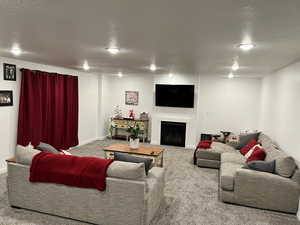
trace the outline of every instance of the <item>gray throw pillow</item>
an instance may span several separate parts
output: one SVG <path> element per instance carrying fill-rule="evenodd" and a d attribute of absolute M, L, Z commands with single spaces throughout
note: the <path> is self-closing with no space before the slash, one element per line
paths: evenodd
<path fill-rule="evenodd" d="M 265 172 L 274 173 L 275 171 L 275 160 L 267 162 L 265 161 L 252 161 L 245 165 L 243 168 L 255 170 Z"/>
<path fill-rule="evenodd" d="M 236 145 L 236 149 L 240 149 L 239 150 L 241 149 L 248 144 L 249 141 L 253 139 L 257 141 L 258 139 L 258 137 L 260 133 L 252 133 L 250 134 L 244 134 L 239 136 L 239 142 L 237 146 Z"/>
<path fill-rule="evenodd" d="M 131 154 L 124 153 L 120 153 L 116 152 L 115 154 L 114 152 L 114 160 L 127 162 L 138 163 L 144 163 L 145 165 L 145 171 L 146 175 L 148 175 L 148 171 L 152 168 L 152 162 L 153 160 L 149 158 L 138 157 L 130 155 Z"/>
<path fill-rule="evenodd" d="M 60 152 L 52 146 L 51 145 L 46 143 L 40 142 L 40 144 L 35 148 L 41 151 L 42 151 L 48 152 L 56 154 L 60 154 Z"/>
<path fill-rule="evenodd" d="M 288 178 L 292 176 L 296 168 L 296 164 L 293 158 L 291 157 L 286 157 L 277 159 L 276 158 L 275 173 L 283 177 L 287 177 Z"/>
<path fill-rule="evenodd" d="M 117 161 L 115 159 L 115 161 L 111 163 L 107 170 L 107 176 L 112 177 L 120 178 L 125 179 L 139 180 L 143 180 L 145 177 L 145 164 L 143 163 L 133 163 L 129 162 Z"/>

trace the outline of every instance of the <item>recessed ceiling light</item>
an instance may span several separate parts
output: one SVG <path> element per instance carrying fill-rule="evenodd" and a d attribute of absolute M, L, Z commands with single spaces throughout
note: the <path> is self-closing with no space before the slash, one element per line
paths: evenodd
<path fill-rule="evenodd" d="M 90 68 L 87 61 L 85 61 L 83 65 L 83 69 L 87 71 L 87 70 L 91 69 Z"/>
<path fill-rule="evenodd" d="M 234 78 L 233 72 L 232 74 L 231 72 L 228 76 L 229 80 L 230 79 Z"/>
<path fill-rule="evenodd" d="M 107 50 L 107 51 L 112 54 L 116 54 L 120 52 L 120 49 L 115 47 L 110 47 L 105 49 Z"/>
<path fill-rule="evenodd" d="M 18 45 L 14 45 L 11 49 L 11 53 L 16 56 L 17 56 L 21 55 L 22 51 Z"/>
<path fill-rule="evenodd" d="M 151 64 L 150 66 L 150 70 L 154 72 L 155 70 L 156 72 L 157 68 L 155 64 Z"/>
<path fill-rule="evenodd" d="M 170 74 L 168 75 L 170 78 L 174 76 L 173 75 L 172 73 L 168 73 Z"/>
<path fill-rule="evenodd" d="M 239 69 L 239 65 L 237 61 L 236 60 L 232 66 L 232 70 L 234 71 L 237 71 Z"/>
<path fill-rule="evenodd" d="M 248 51 L 252 49 L 253 47 L 254 49 L 254 44 L 250 43 L 243 43 L 239 45 L 239 48 L 244 51 Z"/>
<path fill-rule="evenodd" d="M 118 75 L 119 77 L 123 77 L 123 76 L 122 72 L 119 72 Z"/>

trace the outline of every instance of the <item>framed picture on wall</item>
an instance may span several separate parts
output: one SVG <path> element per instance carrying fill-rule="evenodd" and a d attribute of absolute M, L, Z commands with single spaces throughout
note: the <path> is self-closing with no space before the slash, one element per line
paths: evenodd
<path fill-rule="evenodd" d="M 0 91 L 0 106 L 13 106 L 13 91 L 1 90 Z"/>
<path fill-rule="evenodd" d="M 12 81 L 16 81 L 16 65 L 4 63 L 3 66 L 4 81 L 5 80 Z"/>
<path fill-rule="evenodd" d="M 125 91 L 125 104 L 128 105 L 138 105 L 138 101 L 139 93 L 138 91 Z"/>

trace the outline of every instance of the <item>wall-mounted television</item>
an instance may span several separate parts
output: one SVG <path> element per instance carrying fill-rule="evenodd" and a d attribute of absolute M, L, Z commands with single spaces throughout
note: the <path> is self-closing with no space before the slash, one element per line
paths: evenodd
<path fill-rule="evenodd" d="M 172 85 L 160 84 L 156 84 L 155 89 L 155 105 L 157 106 L 172 107 L 193 108 L 194 106 L 194 85 Z"/>

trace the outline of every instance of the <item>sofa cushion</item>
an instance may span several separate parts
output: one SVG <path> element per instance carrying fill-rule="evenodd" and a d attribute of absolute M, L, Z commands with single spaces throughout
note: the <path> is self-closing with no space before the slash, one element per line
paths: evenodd
<path fill-rule="evenodd" d="M 288 155 L 277 147 L 276 146 L 270 137 L 265 134 L 261 133 L 258 140 L 262 145 L 262 146 L 266 152 L 267 153 L 265 161 L 270 161 L 285 157 L 289 156 Z"/>
<path fill-rule="evenodd" d="M 237 169 L 242 168 L 243 165 L 234 163 L 226 162 L 227 163 L 222 163 L 220 168 L 220 185 L 223 190 L 232 191 L 234 190 L 234 182 L 235 174 Z"/>
<path fill-rule="evenodd" d="M 239 142 L 236 148 L 240 150 L 241 149 L 248 144 L 249 141 L 253 139 L 257 141 L 258 139 L 258 137 L 260 133 L 252 133 L 248 134 L 244 134 L 239 136 Z"/>
<path fill-rule="evenodd" d="M 293 158 L 291 157 L 283 157 L 285 158 L 276 159 L 275 162 L 275 173 L 283 177 L 291 177 L 293 175 L 294 171 L 296 168 L 296 164 Z"/>
<path fill-rule="evenodd" d="M 196 157 L 202 159 L 216 160 L 220 161 L 221 157 L 221 153 L 230 152 L 236 152 L 236 150 L 232 147 L 223 143 L 215 142 L 213 142 L 210 149 L 199 149 L 196 153 Z"/>
<path fill-rule="evenodd" d="M 265 172 L 274 173 L 275 169 L 275 162 L 274 160 L 272 161 L 267 162 L 263 161 L 252 161 L 245 165 L 243 168 L 255 170 Z"/>
<path fill-rule="evenodd" d="M 237 151 L 235 152 L 227 152 L 222 154 L 221 157 L 221 163 L 225 163 L 228 162 L 244 165 L 246 161 L 246 158 Z"/>
<path fill-rule="evenodd" d="M 40 142 L 40 144 L 35 148 L 41 151 L 42 151 L 48 152 L 56 154 L 60 154 L 60 152 L 52 146 L 51 145 L 46 143 Z"/>
<path fill-rule="evenodd" d="M 145 168 L 144 163 L 135 163 L 119 161 L 115 161 L 111 163 L 107 170 L 107 176 L 112 177 L 125 179 L 138 180 L 143 180 L 145 177 Z"/>
<path fill-rule="evenodd" d="M 264 148 L 268 148 L 272 146 L 273 144 L 273 140 L 267 135 L 263 133 L 260 133 L 259 137 L 258 138 L 258 142 L 260 142 Z"/>
<path fill-rule="evenodd" d="M 33 157 L 37 154 L 41 152 L 39 151 L 29 147 L 26 147 L 19 145 L 16 146 L 15 154 L 16 162 L 22 164 L 27 165 L 31 165 Z"/>
<path fill-rule="evenodd" d="M 114 159 L 118 161 L 130 162 L 135 163 L 144 163 L 145 165 L 145 171 L 146 175 L 148 175 L 148 171 L 152 168 L 152 164 L 153 160 L 150 158 L 146 158 L 133 156 L 129 154 L 125 153 L 120 153 L 116 152 L 115 154 L 114 152 Z"/>

